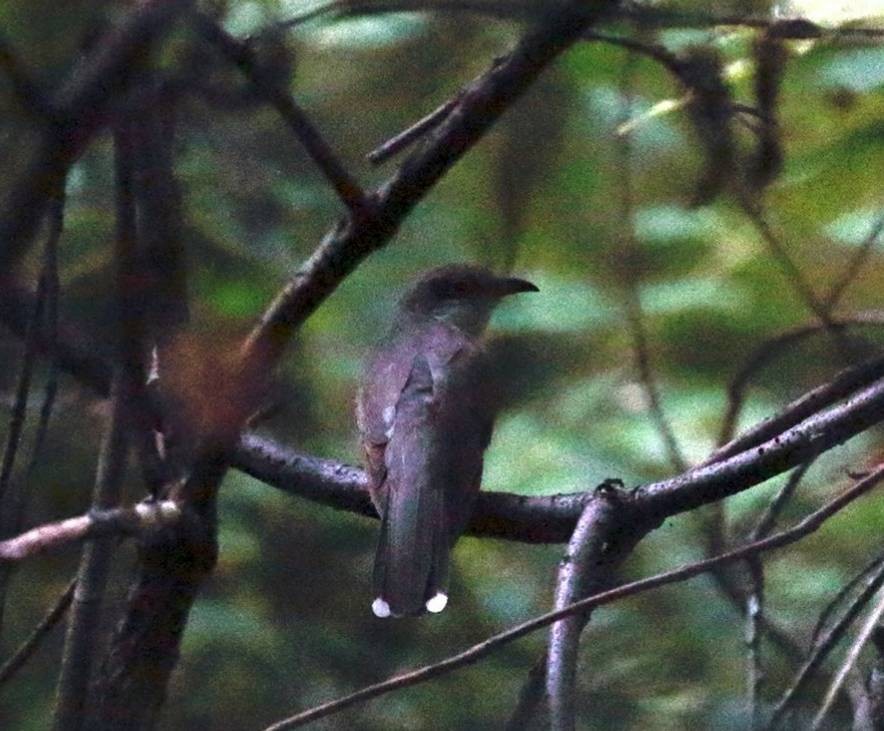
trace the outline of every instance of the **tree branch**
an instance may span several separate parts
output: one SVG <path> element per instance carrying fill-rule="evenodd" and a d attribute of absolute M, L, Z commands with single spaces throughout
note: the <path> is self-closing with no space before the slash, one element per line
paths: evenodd
<path fill-rule="evenodd" d="M 10 680 L 28 661 L 34 654 L 44 639 L 61 620 L 71 604 L 77 581 L 75 576 L 69 583 L 50 610 L 37 625 L 28 637 L 15 652 L 0 668 L 0 687 Z"/>
<path fill-rule="evenodd" d="M 884 465 L 879 465 L 873 472 L 806 517 L 793 527 L 762 540 L 705 560 L 685 565 L 673 570 L 644 579 L 628 583 L 581 600 L 561 609 L 544 614 L 515 626 L 444 660 L 366 687 L 354 693 L 321 705 L 269 726 L 265 731 L 286 731 L 341 711 L 346 708 L 392 691 L 411 686 L 442 675 L 476 662 L 501 647 L 564 618 L 658 587 L 687 580 L 721 565 L 742 560 L 762 552 L 777 549 L 797 541 L 815 531 L 830 517 L 875 487 L 884 477 Z"/>
<path fill-rule="evenodd" d="M 74 542 L 93 539 L 111 535 L 131 535 L 153 530 L 159 527 L 171 525 L 179 520 L 182 510 L 174 501 L 166 500 L 159 502 L 142 502 L 131 508 L 121 508 L 93 511 L 79 516 L 41 525 L 12 538 L 0 542 L 0 561 L 18 561 Z"/>
<path fill-rule="evenodd" d="M 11 273 L 34 235 L 50 198 L 57 195 L 69 167 L 77 159 L 93 136 L 106 122 L 107 104 L 125 87 L 138 64 L 137 60 L 144 55 L 155 39 L 170 28 L 175 17 L 191 4 L 193 0 L 144 0 L 114 29 L 97 43 L 93 52 L 75 68 L 50 102 L 61 121 L 49 125 L 43 133 L 31 162 L 17 182 L 10 186 L 11 191 L 0 211 L 0 270 L 4 278 Z"/>
<path fill-rule="evenodd" d="M 578 520 L 564 557 L 560 563 L 554 602 L 554 609 L 561 609 L 588 595 L 599 593 L 611 583 L 613 569 L 630 553 L 636 542 L 623 536 L 623 521 L 618 514 L 618 501 L 615 494 L 609 496 L 600 488 L 597 499 L 588 504 Z M 569 616 L 555 623 L 550 630 L 546 683 L 550 712 L 550 728 L 554 731 L 571 731 L 576 727 L 575 690 L 580 634 L 591 616 L 588 612 Z"/>
<path fill-rule="evenodd" d="M 881 594 L 846 655 L 826 693 L 824 700 L 812 723 L 811 731 L 818 731 L 821 727 L 822 723 L 832 706 L 848 675 L 855 666 L 862 650 L 871 637 L 877 625 L 884 613 L 884 594 Z"/>
<path fill-rule="evenodd" d="M 837 622 L 815 644 L 811 652 L 774 708 L 766 727 L 767 731 L 772 731 L 780 726 L 792 708 L 799 694 L 807 685 L 815 673 L 848 630 L 863 608 L 884 584 L 884 563 L 875 572 L 868 577 L 862 590 Z M 882 471 L 879 466 L 872 474 L 877 474 Z"/>
<path fill-rule="evenodd" d="M 884 212 L 881 212 L 868 234 L 849 261 L 841 276 L 833 285 L 824 302 L 825 307 L 829 313 L 834 311 L 847 288 L 855 280 L 863 265 L 870 255 L 875 243 L 884 229 Z"/>
<path fill-rule="evenodd" d="M 250 45 L 237 39 L 228 33 L 213 19 L 202 13 L 193 13 L 191 17 L 196 30 L 204 39 L 218 48 L 225 58 L 238 67 L 258 91 L 279 113 L 298 138 L 310 157 L 334 189 L 347 208 L 358 215 L 369 202 L 360 185 L 349 173 L 319 131 L 306 114 L 288 93 L 266 75 Z"/>
<path fill-rule="evenodd" d="M 111 390 L 111 411 L 99 455 L 92 500 L 92 510 L 110 510 L 120 502 L 129 451 L 128 414 L 132 397 L 143 381 L 140 353 L 144 328 L 137 302 L 137 283 L 142 270 L 139 265 L 136 217 L 133 183 L 133 159 L 135 151 L 130 124 L 121 122 L 115 132 L 115 170 L 116 230 L 114 252 L 116 279 L 117 342 L 119 358 Z M 78 571 L 78 581 L 64 643 L 53 723 L 54 731 L 78 731 L 85 724 L 87 691 L 91 680 L 97 630 L 101 623 L 103 597 L 112 559 L 112 543 L 107 540 L 95 540 L 83 549 Z"/>

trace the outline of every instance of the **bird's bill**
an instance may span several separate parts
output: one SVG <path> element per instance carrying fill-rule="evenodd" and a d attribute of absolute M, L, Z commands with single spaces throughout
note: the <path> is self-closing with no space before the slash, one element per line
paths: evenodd
<path fill-rule="evenodd" d="M 501 278 L 498 285 L 499 293 L 503 296 L 519 293 L 528 292 L 538 292 L 539 288 L 531 282 L 523 279 L 512 277 Z"/>

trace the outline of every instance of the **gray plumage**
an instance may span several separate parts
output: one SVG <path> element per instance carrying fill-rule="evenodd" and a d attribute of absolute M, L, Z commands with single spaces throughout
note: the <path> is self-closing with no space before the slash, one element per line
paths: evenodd
<path fill-rule="evenodd" d="M 523 280 L 496 276 L 483 268 L 451 265 L 430 272 L 419 279 L 402 300 L 390 332 L 368 361 L 357 401 L 357 419 L 368 472 L 372 499 L 382 519 L 374 573 L 375 601 L 372 608 L 380 616 L 402 616 L 442 610 L 447 602 L 448 556 L 451 547 L 467 524 L 481 480 L 483 453 L 490 439 L 495 407 L 481 336 L 493 309 L 503 296 L 537 288 Z"/>

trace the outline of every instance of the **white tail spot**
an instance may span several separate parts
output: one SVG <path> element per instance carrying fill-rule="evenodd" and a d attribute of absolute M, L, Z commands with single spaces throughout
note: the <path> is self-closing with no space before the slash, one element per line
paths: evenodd
<path fill-rule="evenodd" d="M 444 610 L 448 601 L 448 596 L 442 592 L 438 592 L 430 599 L 426 602 L 425 606 L 428 612 L 433 613 L 438 613 Z"/>
<path fill-rule="evenodd" d="M 372 610 L 375 615 L 380 618 L 386 618 L 391 616 L 391 611 L 388 603 L 380 597 L 377 597 L 372 604 Z"/>

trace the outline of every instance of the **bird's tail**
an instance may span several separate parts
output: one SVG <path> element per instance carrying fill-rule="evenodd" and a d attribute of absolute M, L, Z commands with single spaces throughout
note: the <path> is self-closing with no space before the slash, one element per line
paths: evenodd
<path fill-rule="evenodd" d="M 425 358 L 417 357 L 397 407 L 395 431 L 390 437 L 385 454 L 387 470 L 383 497 L 381 529 L 374 570 L 375 600 L 372 607 L 377 616 L 408 616 L 441 611 L 447 603 L 448 568 L 450 537 L 442 475 L 434 460 L 438 453 L 437 432 L 427 421 L 432 418 L 432 378 Z"/>

